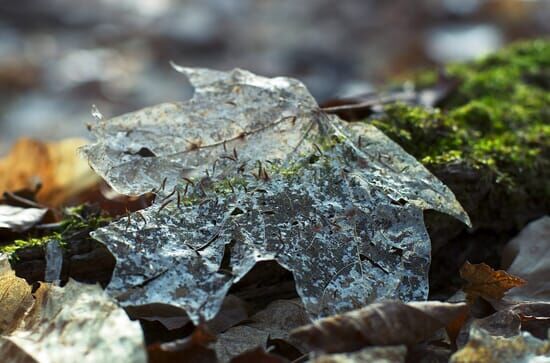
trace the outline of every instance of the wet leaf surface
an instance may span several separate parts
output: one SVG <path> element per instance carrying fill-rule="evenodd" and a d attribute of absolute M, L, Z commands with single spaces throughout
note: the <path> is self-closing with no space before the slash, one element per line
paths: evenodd
<path fill-rule="evenodd" d="M 298 293 L 312 318 L 351 310 L 383 298 L 421 300 L 427 297 L 427 272 L 430 260 L 430 242 L 423 222 L 422 209 L 433 209 L 452 215 L 466 223 L 469 219 L 451 192 L 416 160 L 374 127 L 364 124 L 346 126 L 336 117 L 323 114 L 300 81 L 284 78 L 266 79 L 241 70 L 222 72 L 199 69 L 181 69 L 196 87 L 195 98 L 180 104 L 161 105 L 97 124 L 92 129 L 99 141 L 83 149 L 91 164 L 115 189 L 125 193 L 142 193 L 155 188 L 159 197 L 152 206 L 96 231 L 93 236 L 107 246 L 118 260 L 114 275 L 107 290 L 124 305 L 169 304 L 185 309 L 195 323 L 214 318 L 229 288 L 261 261 L 274 260 L 293 273 Z M 210 129 L 210 136 L 191 147 L 188 142 L 199 129 Z M 138 153 L 144 146 L 157 157 Z M 183 178 L 192 168 L 194 179 Z"/>

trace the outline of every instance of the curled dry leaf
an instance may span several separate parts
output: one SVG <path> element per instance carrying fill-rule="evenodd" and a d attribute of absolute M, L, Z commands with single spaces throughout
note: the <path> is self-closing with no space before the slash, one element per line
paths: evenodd
<path fill-rule="evenodd" d="M 404 303 L 399 301 L 387 301 L 372 304 L 362 309 L 353 311 L 343 314 L 321 319 L 310 325 L 298 328 L 291 333 L 291 337 L 299 341 L 309 349 L 316 351 L 322 351 L 330 353 L 354 351 L 368 346 L 389 345 L 411 345 L 430 338 L 436 331 L 447 326 L 451 322 L 468 310 L 467 305 L 463 303 L 455 304 L 432 301 Z"/>
<path fill-rule="evenodd" d="M 211 319 L 215 316 L 229 288 L 243 277 L 259 261 L 274 260 L 294 274 L 298 292 L 309 314 L 316 317 L 347 311 L 381 298 L 426 299 L 428 290 L 427 275 L 430 258 L 430 241 L 423 222 L 422 209 L 434 209 L 454 216 L 469 224 L 469 219 L 450 190 L 411 156 L 374 127 L 360 123 L 348 129 L 337 117 L 324 114 L 301 83 L 289 78 L 266 79 L 241 70 L 226 72 L 181 68 L 196 87 L 195 96 L 187 102 L 160 105 L 97 124 L 91 128 L 99 141 L 82 149 L 93 167 L 118 191 L 131 194 L 157 189 L 158 197 L 154 205 L 95 231 L 93 236 L 107 246 L 118 260 L 108 291 L 126 306 L 164 303 L 184 308 L 195 323 Z M 182 179 L 184 175 L 195 175 L 194 179 Z"/>
<path fill-rule="evenodd" d="M 7 205 L 0 205 L 0 229 L 7 229 L 16 232 L 22 232 L 27 230 L 36 224 L 40 222 L 48 210 L 44 208 L 25 208 Z"/>
<path fill-rule="evenodd" d="M 512 288 L 524 285 L 526 281 L 518 277 L 512 275 L 502 270 L 495 271 L 489 266 L 484 263 L 478 264 L 472 264 L 467 262 L 460 268 L 460 275 L 467 283 L 464 288 L 468 299 L 471 301 L 478 297 L 482 297 L 486 299 L 492 299 L 499 300 L 503 297 L 505 292 Z"/>
<path fill-rule="evenodd" d="M 385 363 L 404 363 L 406 358 L 407 350 L 406 346 L 402 345 L 395 345 L 397 346 L 373 347 L 365 348 L 356 352 L 348 353 L 328 354 L 324 354 L 308 361 L 312 363 L 360 363 L 364 362 Z"/>
<path fill-rule="evenodd" d="M 131 322 L 123 310 L 119 308 L 102 290 L 98 285 L 84 285 L 71 280 L 63 288 L 43 283 L 34 294 L 34 300 L 25 281 L 16 277 L 6 268 L 1 268 L 0 273 L 1 319 L 0 356 L 7 361 L 14 362 L 101 362 L 111 361 L 124 362 L 146 362 L 146 355 L 143 345 L 143 335 L 138 322 Z"/>
<path fill-rule="evenodd" d="M 550 341 L 546 341 L 535 338 L 528 333 L 524 333 L 510 337 L 494 336 L 480 328 L 472 327 L 468 343 L 461 349 L 451 356 L 450 363 L 468 363 L 473 362 L 498 363 L 547 362 L 550 358 Z"/>
<path fill-rule="evenodd" d="M 0 194 L 6 191 L 14 191 L 24 189 L 35 190 L 37 183 L 42 184 L 37 196 L 37 201 L 46 205 L 54 207 L 60 206 L 82 192 L 95 185 L 99 180 L 84 160 L 78 157 L 77 149 L 85 144 L 87 140 L 75 138 L 63 140 L 58 142 L 45 143 L 40 141 L 29 139 L 20 139 L 12 148 L 10 152 L 4 159 L 0 160 Z"/>

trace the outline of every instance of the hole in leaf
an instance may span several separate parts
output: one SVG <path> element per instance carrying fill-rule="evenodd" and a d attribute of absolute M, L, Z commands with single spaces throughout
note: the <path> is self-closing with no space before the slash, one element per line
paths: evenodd
<path fill-rule="evenodd" d="M 238 207 L 234 209 L 231 213 L 232 216 L 236 216 L 239 215 L 244 214 L 244 211 Z"/>
<path fill-rule="evenodd" d="M 232 286 L 229 293 L 234 294 L 251 304 L 254 308 L 261 309 L 273 301 L 279 299 L 289 299 L 298 297 L 295 287 L 295 282 L 292 273 L 285 269 L 275 261 L 271 260 L 269 261 L 263 261 L 259 262 L 237 283 Z"/>
<path fill-rule="evenodd" d="M 134 153 L 127 151 L 126 150 L 125 154 L 134 155 L 138 155 L 142 157 L 156 157 L 156 154 L 149 149 L 150 148 L 142 147 L 138 152 Z"/>
<path fill-rule="evenodd" d="M 397 200 L 391 200 L 391 204 L 396 205 L 404 206 L 408 203 L 405 199 L 401 198 L 396 201 Z"/>
<path fill-rule="evenodd" d="M 231 240 L 229 244 L 224 245 L 224 250 L 222 258 L 218 272 L 224 274 L 233 276 L 232 267 L 230 263 L 231 261 L 231 252 L 235 242 L 234 240 Z"/>

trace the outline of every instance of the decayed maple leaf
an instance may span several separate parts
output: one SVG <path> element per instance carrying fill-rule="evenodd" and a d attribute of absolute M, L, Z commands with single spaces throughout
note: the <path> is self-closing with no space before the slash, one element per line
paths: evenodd
<path fill-rule="evenodd" d="M 319 111 L 317 104 L 301 82 L 293 79 L 280 77 L 271 79 L 257 76 L 247 71 L 237 69 L 231 72 L 224 72 L 205 69 L 186 68 L 175 66 L 177 70 L 185 74 L 195 87 L 195 95 L 190 101 L 165 103 L 90 125 L 91 133 L 99 139 L 97 143 L 85 146 L 81 150 L 94 170 L 100 175 L 119 193 L 131 195 L 142 194 L 163 184 L 169 190 L 182 181 L 182 177 L 202 177 L 207 170 L 212 174 L 224 173 L 226 165 L 235 170 L 232 159 L 239 159 L 240 163 L 252 161 L 250 155 L 259 160 L 285 158 L 288 154 L 308 149 L 312 144 L 303 138 L 319 126 L 310 115 Z"/>
<path fill-rule="evenodd" d="M 460 275 L 467 283 L 464 288 L 469 300 L 471 301 L 478 297 L 481 297 L 489 299 L 502 299 L 505 292 L 512 288 L 524 285 L 526 281 L 520 278 L 507 273 L 506 271 L 493 269 L 485 263 L 477 264 L 472 264 L 466 261 L 460 270 Z"/>
<path fill-rule="evenodd" d="M 411 156 L 377 129 L 367 124 L 344 125 L 337 117 L 324 114 L 301 83 L 287 78 L 266 79 L 241 70 L 226 72 L 184 68 L 196 88 L 195 98 L 184 103 L 158 106 L 100 123 L 92 128 L 99 141 L 83 150 L 93 167 L 117 190 L 126 193 L 141 193 L 155 188 L 158 196 L 154 205 L 93 232 L 93 236 L 107 246 L 117 259 L 115 271 L 107 290 L 125 305 L 164 303 L 184 308 L 195 323 L 213 318 L 230 286 L 239 280 L 259 261 L 274 260 L 294 274 L 297 290 L 309 315 L 318 317 L 354 309 L 380 298 L 399 298 L 405 300 L 422 300 L 428 296 L 427 274 L 430 260 L 430 241 L 423 222 L 422 209 L 433 209 L 452 215 L 469 224 L 469 219 L 450 190 Z"/>

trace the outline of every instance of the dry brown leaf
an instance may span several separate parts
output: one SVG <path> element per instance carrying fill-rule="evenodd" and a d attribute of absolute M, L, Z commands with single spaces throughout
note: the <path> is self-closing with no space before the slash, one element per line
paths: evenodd
<path fill-rule="evenodd" d="M 487 299 L 501 300 L 505 292 L 512 288 L 524 285 L 526 281 L 518 277 L 512 275 L 502 270 L 494 270 L 485 263 L 477 264 L 472 264 L 466 261 L 460 270 L 460 277 L 467 281 L 464 290 L 469 301 L 474 301 L 478 296 Z"/>
<path fill-rule="evenodd" d="M 24 314 L 32 305 L 34 300 L 31 294 L 31 288 L 24 279 L 17 277 L 9 265 L 8 258 L 4 255 L 0 254 L 0 335 L 10 334 L 16 328 Z"/>
<path fill-rule="evenodd" d="M 405 303 L 393 300 L 384 302 L 371 304 L 362 309 L 318 320 L 313 324 L 298 328 L 291 333 L 291 337 L 300 341 L 309 349 L 331 353 L 354 351 L 369 346 L 402 345 L 411 345 L 429 338 L 439 329 L 445 327 L 468 309 L 466 304 L 462 303 L 454 304 L 434 301 Z"/>
<path fill-rule="evenodd" d="M 218 314 L 212 320 L 207 322 L 208 329 L 214 333 L 217 334 L 221 333 L 238 324 L 246 320 L 249 316 L 245 301 L 234 295 L 228 295 L 224 300 Z"/>
<path fill-rule="evenodd" d="M 221 361 L 227 361 L 236 356 L 254 348 L 259 347 L 265 348 L 269 339 L 279 339 L 293 343 L 289 338 L 289 332 L 295 328 L 310 322 L 306 312 L 302 304 L 297 300 L 277 300 L 270 304 L 263 310 L 252 316 L 249 323 L 236 326 L 219 335 L 215 347 L 217 354 Z"/>
<path fill-rule="evenodd" d="M 76 149 L 87 143 L 84 139 L 77 138 L 67 139 L 57 142 L 47 143 L 31 139 L 21 138 L 12 148 L 9 154 L 0 161 L 0 194 L 6 191 L 14 191 L 22 189 L 35 189 L 37 182 L 40 182 L 42 186 L 37 195 L 38 202 L 54 207 L 61 205 L 96 184 L 100 179 L 91 169 L 85 160 L 81 159 L 77 154 Z"/>
<path fill-rule="evenodd" d="M 309 362 L 314 363 L 362 363 L 366 362 L 373 363 L 404 363 L 408 349 L 402 345 L 397 346 L 377 347 L 369 347 L 356 352 L 350 353 L 328 354 L 322 355 Z"/>
<path fill-rule="evenodd" d="M 155 344 L 148 347 L 149 363 L 169 363 L 173 362 L 186 363 L 217 363 L 218 361 L 214 350 L 208 348 L 208 344 L 215 341 L 215 337 L 203 326 L 198 326 L 194 331 L 192 335 L 184 339 L 162 344 Z"/>
<path fill-rule="evenodd" d="M 179 329 L 191 322 L 184 310 L 171 306 L 163 304 L 150 304 L 137 307 L 130 307 L 126 308 L 126 311 L 133 320 L 136 319 L 153 322 L 156 321 L 163 325 L 166 329 L 171 330 Z"/>
<path fill-rule="evenodd" d="M 259 363 L 286 363 L 291 362 L 286 359 L 269 353 L 259 346 L 258 348 L 245 352 L 238 356 L 231 359 L 230 363 L 248 363 L 252 362 Z"/>

